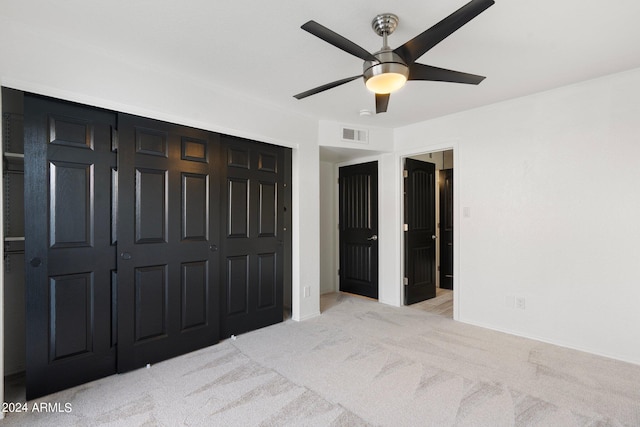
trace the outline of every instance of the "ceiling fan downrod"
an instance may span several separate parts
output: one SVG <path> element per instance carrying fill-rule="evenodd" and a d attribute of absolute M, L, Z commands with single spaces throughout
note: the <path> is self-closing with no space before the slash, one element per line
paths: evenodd
<path fill-rule="evenodd" d="M 387 36 L 393 33 L 397 26 L 399 22 L 399 18 L 395 14 L 387 13 L 377 15 L 373 20 L 371 24 L 372 28 L 377 35 L 383 37 L 383 46 L 382 50 L 390 49 L 387 42 Z"/>

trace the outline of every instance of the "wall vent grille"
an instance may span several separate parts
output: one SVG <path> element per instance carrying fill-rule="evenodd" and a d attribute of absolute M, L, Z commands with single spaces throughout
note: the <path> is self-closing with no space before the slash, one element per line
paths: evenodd
<path fill-rule="evenodd" d="M 366 130 L 350 128 L 346 127 L 342 127 L 342 140 L 345 141 L 361 143 L 366 144 L 368 143 L 368 131 Z"/>

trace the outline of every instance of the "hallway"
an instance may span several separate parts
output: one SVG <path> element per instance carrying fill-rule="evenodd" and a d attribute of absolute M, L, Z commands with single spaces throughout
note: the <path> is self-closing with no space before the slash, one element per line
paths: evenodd
<path fill-rule="evenodd" d="M 453 318 L 453 292 L 452 290 L 437 288 L 436 291 L 436 297 L 431 299 L 427 300 L 408 306 L 408 307 L 422 310 L 430 313 L 444 316 L 449 318 Z"/>

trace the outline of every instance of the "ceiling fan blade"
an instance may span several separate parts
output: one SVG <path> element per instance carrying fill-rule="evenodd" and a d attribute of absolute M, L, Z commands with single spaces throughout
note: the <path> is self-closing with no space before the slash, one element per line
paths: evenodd
<path fill-rule="evenodd" d="M 486 77 L 477 75 L 465 73 L 457 71 L 445 69 L 417 63 L 413 63 L 409 68 L 409 75 L 408 80 L 418 80 L 437 81 L 459 83 L 472 84 L 476 85 L 483 81 Z"/>
<path fill-rule="evenodd" d="M 376 114 L 383 113 L 387 111 L 388 104 L 390 96 L 390 94 L 375 94 L 376 106 Z"/>
<path fill-rule="evenodd" d="M 464 6 L 459 9 L 433 26 L 393 51 L 404 59 L 407 64 L 411 64 L 426 52 L 488 8 L 494 4 L 495 0 L 472 0 Z"/>
<path fill-rule="evenodd" d="M 311 20 L 301 26 L 302 29 L 318 37 L 340 49 L 364 60 L 368 60 L 375 61 L 376 59 L 373 55 L 360 46 L 340 35 L 312 20 Z"/>
<path fill-rule="evenodd" d="M 294 95 L 295 98 L 300 100 L 304 98 L 333 88 L 349 82 L 361 77 L 363 75 L 357 75 L 329 83 L 323 85 L 307 91 Z"/>

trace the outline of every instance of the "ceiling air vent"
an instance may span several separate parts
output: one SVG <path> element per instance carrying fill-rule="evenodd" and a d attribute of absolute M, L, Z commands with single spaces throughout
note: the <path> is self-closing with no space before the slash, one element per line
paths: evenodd
<path fill-rule="evenodd" d="M 345 141 L 361 143 L 365 144 L 368 143 L 368 131 L 364 130 L 342 127 L 342 140 Z"/>

